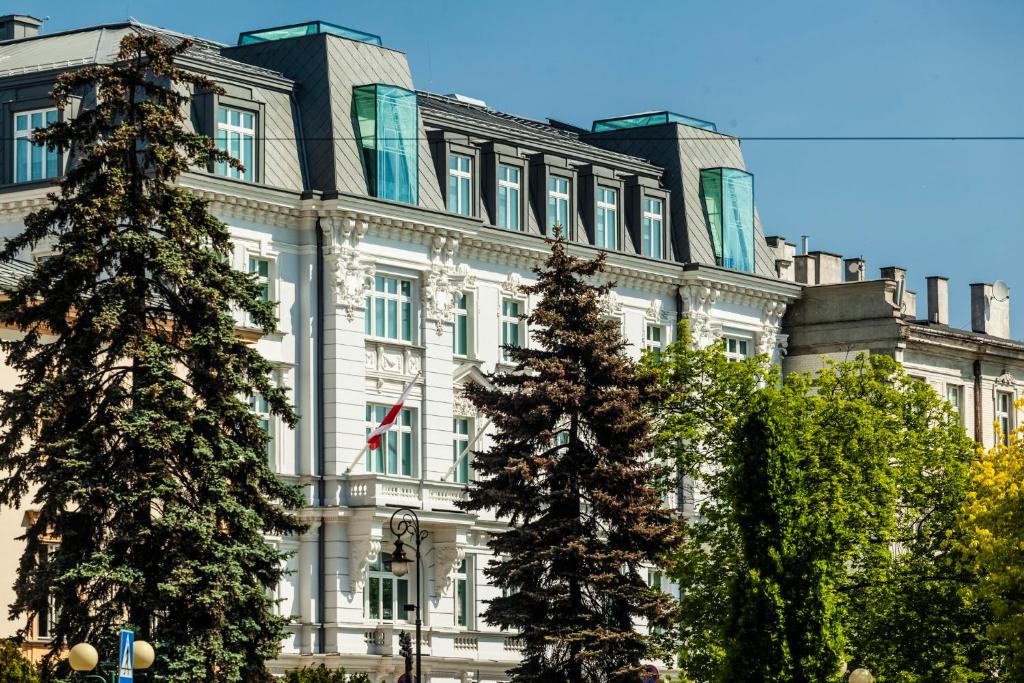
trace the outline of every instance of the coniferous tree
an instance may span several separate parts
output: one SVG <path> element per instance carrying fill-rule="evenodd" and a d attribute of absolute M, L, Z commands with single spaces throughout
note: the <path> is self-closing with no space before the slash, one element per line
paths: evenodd
<path fill-rule="evenodd" d="M 139 33 L 124 38 L 117 62 L 69 72 L 59 79 L 51 95 L 62 110 L 75 95 L 87 103 L 76 116 L 35 133 L 35 142 L 55 147 L 73 159 L 50 205 L 26 217 L 24 231 L 7 242 L 0 257 L 7 262 L 43 241 L 52 244 L 56 253 L 7 292 L 0 319 L 24 331 L 22 339 L 4 343 L 8 362 L 21 376 L 18 386 L 2 394 L 0 452 L 0 504 L 15 506 L 28 494 L 40 514 L 28 530 L 11 615 L 36 615 L 52 597 L 58 609 L 47 669 L 59 671 L 59 652 L 80 641 L 90 642 L 109 658 L 119 627 L 128 625 L 157 648 L 156 672 L 163 681 L 253 681 L 266 677 L 264 661 L 276 655 L 286 620 L 274 614 L 268 591 L 282 576 L 282 555 L 264 540 L 267 533 L 294 533 L 302 528 L 288 510 L 301 504 L 296 491 L 278 481 L 268 466 L 266 436 L 247 402 L 258 393 L 289 426 L 296 420 L 282 390 L 270 384 L 271 364 L 236 335 L 233 309 L 245 314 L 266 332 L 275 328 L 274 314 L 251 276 L 231 269 L 228 228 L 209 213 L 206 203 L 174 184 L 181 172 L 216 161 L 235 162 L 216 150 L 212 140 L 183 128 L 191 89 L 215 89 L 210 81 L 178 69 L 173 62 L 190 44 L 169 47 L 156 36 Z M 43 535 L 59 537 L 59 546 L 41 563 Z"/>
<path fill-rule="evenodd" d="M 572 257 L 561 237 L 551 243 L 552 251 L 535 284 L 524 289 L 540 300 L 526 318 L 533 342 L 529 348 L 505 348 L 517 369 L 492 375 L 493 388 L 470 386 L 467 394 L 497 429 L 490 448 L 475 455 L 474 465 L 481 478 L 471 486 L 466 510 L 493 509 L 510 527 L 489 541 L 496 560 L 484 571 L 505 594 L 490 601 L 484 615 L 489 623 L 521 632 L 524 646 L 522 662 L 510 672 L 514 681 L 605 683 L 615 676 L 635 676 L 642 658 L 659 658 L 666 654 L 658 638 L 659 629 L 673 622 L 674 602 L 670 596 L 648 586 L 641 567 L 675 548 L 678 538 L 671 512 L 663 507 L 661 497 L 669 472 L 651 457 L 651 403 L 657 396 L 657 384 L 624 354 L 626 347 L 617 323 L 604 315 L 601 302 L 612 286 L 590 284 L 603 267 L 604 255 L 588 262 Z M 635 628 L 636 618 L 647 620 L 650 631 Z"/>

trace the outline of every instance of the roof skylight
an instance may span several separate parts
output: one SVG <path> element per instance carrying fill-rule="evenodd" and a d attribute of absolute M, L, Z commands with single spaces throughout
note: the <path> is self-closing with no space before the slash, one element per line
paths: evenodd
<path fill-rule="evenodd" d="M 311 22 L 245 32 L 239 34 L 238 45 L 241 46 L 324 33 L 379 46 L 382 46 L 382 40 L 380 36 L 322 21 L 313 21 Z"/>
<path fill-rule="evenodd" d="M 711 122 L 666 111 L 649 112 L 593 121 L 592 129 L 594 133 L 657 125 L 668 123 L 677 123 L 710 131 L 717 132 L 717 126 Z"/>

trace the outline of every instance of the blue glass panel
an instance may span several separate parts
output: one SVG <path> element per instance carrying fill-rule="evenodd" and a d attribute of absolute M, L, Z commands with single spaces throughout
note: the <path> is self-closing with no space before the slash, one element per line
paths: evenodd
<path fill-rule="evenodd" d="M 701 170 L 701 196 L 706 220 L 717 264 L 729 268 L 750 272 L 754 271 L 754 241 L 755 233 L 754 220 L 753 175 L 739 169 L 720 168 Z"/>
<path fill-rule="evenodd" d="M 377 197 L 415 205 L 418 200 L 418 108 L 416 93 L 395 86 L 377 85 L 377 92 Z"/>
<path fill-rule="evenodd" d="M 247 45 L 323 33 L 380 46 L 383 44 L 380 36 L 323 21 L 310 22 L 241 33 L 238 40 L 238 45 Z"/>
<path fill-rule="evenodd" d="M 717 132 L 717 126 L 711 122 L 666 111 L 659 112 L 651 112 L 594 121 L 592 125 L 592 132 L 602 132 L 665 124 L 670 122 L 682 124 L 710 131 Z"/>
<path fill-rule="evenodd" d="M 16 142 L 16 182 L 24 182 L 29 180 L 29 171 L 30 143 L 27 138 L 18 138 Z"/>

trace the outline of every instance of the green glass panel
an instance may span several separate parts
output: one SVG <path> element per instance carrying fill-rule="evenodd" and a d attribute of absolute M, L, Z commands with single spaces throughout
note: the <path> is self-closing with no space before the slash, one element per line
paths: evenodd
<path fill-rule="evenodd" d="M 375 299 L 375 335 L 379 337 L 385 337 L 385 316 L 384 312 L 385 306 L 385 301 L 382 297 Z"/>
<path fill-rule="evenodd" d="M 288 39 L 321 33 L 328 34 L 375 45 L 382 46 L 382 40 L 380 36 L 322 21 L 304 23 L 241 33 L 238 40 L 238 45 L 248 45 L 271 41 Z"/>
<path fill-rule="evenodd" d="M 394 579 L 382 579 L 382 618 L 385 620 L 394 620 Z"/>
<path fill-rule="evenodd" d="M 722 199 L 722 180 L 721 169 L 706 169 L 701 171 L 700 178 L 700 191 L 705 219 L 711 240 L 713 251 L 717 265 L 722 265 L 723 255 L 723 232 L 721 203 Z"/>
<path fill-rule="evenodd" d="M 409 604 L 408 589 L 408 581 L 405 579 L 395 579 L 396 595 L 396 608 L 398 613 L 396 618 L 402 620 L 408 620 L 408 614 L 405 610 L 405 605 Z"/>
<path fill-rule="evenodd" d="M 406 341 L 411 341 L 411 303 L 407 302 L 403 302 L 401 306 L 402 313 L 401 318 L 402 329 L 401 330 L 401 338 Z"/>
<path fill-rule="evenodd" d="M 386 336 L 393 339 L 398 337 L 398 302 L 393 300 L 387 300 L 387 325 Z"/>
<path fill-rule="evenodd" d="M 390 294 L 396 294 L 398 291 L 398 280 L 394 278 L 385 278 L 386 288 L 386 292 Z"/>
<path fill-rule="evenodd" d="M 371 297 L 367 296 L 365 301 L 364 324 L 364 331 L 365 335 L 371 335 Z"/>
<path fill-rule="evenodd" d="M 398 473 L 398 440 L 393 433 L 388 433 L 387 445 L 388 463 L 388 474 L 394 474 Z"/>
<path fill-rule="evenodd" d="M 755 235 L 753 185 L 753 175 L 736 169 L 722 169 L 723 256 L 722 266 L 747 272 L 754 272 L 754 241 Z"/>
<path fill-rule="evenodd" d="M 711 122 L 666 111 L 659 111 L 594 121 L 592 125 L 592 132 L 603 132 L 664 124 L 671 122 L 678 123 L 710 131 L 717 132 L 717 126 Z"/>
<path fill-rule="evenodd" d="M 467 581 L 464 579 L 457 580 L 457 594 L 458 607 L 457 622 L 459 626 L 466 626 L 468 619 Z"/>
<path fill-rule="evenodd" d="M 412 471 L 412 450 L 411 433 L 407 432 L 401 433 L 402 442 L 401 465 L 401 474 L 405 476 L 411 476 Z"/>
<path fill-rule="evenodd" d="M 381 619 L 380 606 L 380 600 L 381 596 L 380 585 L 380 578 L 376 577 L 370 577 L 368 582 L 369 588 L 368 593 L 369 619 Z"/>
<path fill-rule="evenodd" d="M 24 131 L 29 129 L 29 116 L 26 114 L 21 114 L 16 116 L 16 131 Z"/>

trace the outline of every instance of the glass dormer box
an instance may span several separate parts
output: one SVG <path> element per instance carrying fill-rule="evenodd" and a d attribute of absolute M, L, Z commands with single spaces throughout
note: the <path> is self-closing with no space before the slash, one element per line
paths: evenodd
<path fill-rule="evenodd" d="M 237 45 L 242 46 L 318 34 L 328 34 L 379 46 L 383 44 L 380 36 L 322 21 L 308 22 L 240 33 Z"/>
<path fill-rule="evenodd" d="M 418 106 L 416 93 L 397 86 L 380 84 L 353 87 L 353 104 L 357 126 L 357 132 L 370 194 L 379 198 L 410 204 L 418 204 Z"/>
<path fill-rule="evenodd" d="M 711 122 L 666 111 L 660 112 L 648 112 L 594 121 L 592 125 L 592 132 L 596 133 L 658 125 L 669 123 L 677 123 L 717 133 L 717 126 Z"/>
<path fill-rule="evenodd" d="M 754 272 L 754 244 L 755 234 L 753 188 L 753 175 L 741 170 L 730 168 L 714 168 L 700 170 L 700 191 L 704 213 L 717 265 L 746 272 Z"/>

